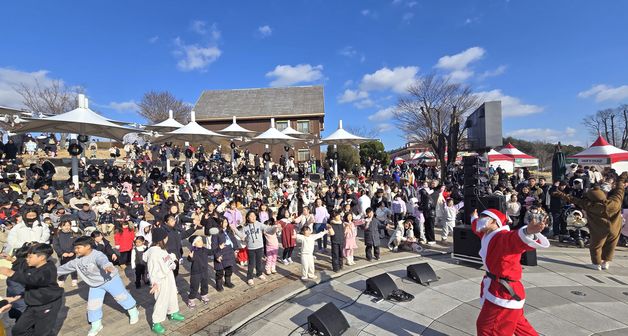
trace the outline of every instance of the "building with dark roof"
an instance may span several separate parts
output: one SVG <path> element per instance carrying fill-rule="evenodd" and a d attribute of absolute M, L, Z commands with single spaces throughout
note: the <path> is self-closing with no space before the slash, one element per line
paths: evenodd
<path fill-rule="evenodd" d="M 202 92 L 194 107 L 197 122 L 208 129 L 215 131 L 223 129 L 231 124 L 233 116 L 237 117 L 238 124 L 245 128 L 260 132 L 267 130 L 270 126 L 270 119 L 275 118 L 276 127 L 281 131 L 289 126 L 301 132 L 310 134 L 314 137 L 320 139 L 320 134 L 324 129 L 324 123 L 325 111 L 323 86 L 302 86 L 300 87 L 270 88 L 238 89 L 230 90 L 207 90 Z M 309 148 L 308 144 L 305 142 L 290 150 L 290 155 L 294 156 L 297 161 L 304 161 L 311 158 L 321 161 L 321 153 L 318 147 Z M 276 146 L 270 150 L 272 157 L 276 162 L 284 153 L 283 146 Z M 255 144 L 248 147 L 251 153 L 261 155 L 264 151 L 264 145 Z"/>

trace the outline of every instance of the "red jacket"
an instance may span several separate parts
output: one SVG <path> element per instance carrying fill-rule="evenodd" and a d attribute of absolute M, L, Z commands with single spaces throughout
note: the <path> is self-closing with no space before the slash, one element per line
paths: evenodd
<path fill-rule="evenodd" d="M 119 252 L 127 252 L 132 250 L 134 243 L 135 236 L 135 232 L 127 227 L 128 228 L 122 228 L 120 232 L 116 232 L 114 235 L 114 241 L 116 246 L 119 246 Z"/>
<path fill-rule="evenodd" d="M 284 220 L 280 220 L 280 221 L 282 228 L 282 244 L 283 248 L 292 247 L 296 247 L 296 241 L 295 228 L 294 224 L 289 222 L 285 222 Z"/>
<path fill-rule="evenodd" d="M 504 226 L 487 234 L 476 232 L 477 218 L 472 218 L 472 229 L 481 239 L 481 249 L 479 253 L 482 258 L 485 269 L 499 278 L 506 278 L 510 280 L 509 283 L 515 293 L 521 299 L 520 301 L 514 300 L 505 287 L 500 283 L 491 279 L 487 276 L 484 276 L 481 287 L 481 298 L 482 302 L 485 300 L 502 307 L 512 309 L 519 309 L 523 308 L 525 301 L 525 290 L 523 285 L 520 281 L 522 277 L 522 268 L 520 262 L 522 253 L 537 248 L 544 248 L 549 247 L 549 242 L 546 237 L 540 234 L 536 235 L 537 239 L 536 241 L 526 236 L 523 231 L 526 226 L 512 232 L 508 226 Z"/>

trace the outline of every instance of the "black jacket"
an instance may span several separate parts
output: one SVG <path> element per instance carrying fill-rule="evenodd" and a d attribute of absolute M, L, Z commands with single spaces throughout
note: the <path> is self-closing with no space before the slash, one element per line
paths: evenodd
<path fill-rule="evenodd" d="M 208 269 L 209 255 L 211 254 L 211 250 L 204 248 L 199 248 L 193 247 L 191 251 L 193 254 L 191 258 L 188 254 L 187 260 L 191 262 L 190 274 L 197 274 L 208 273 Z"/>
<path fill-rule="evenodd" d="M 174 253 L 179 260 L 182 255 L 182 245 L 181 241 L 190 237 L 196 230 L 195 226 L 187 230 L 180 226 L 175 225 L 174 229 L 164 224 L 162 226 L 168 234 L 168 241 L 166 245 L 166 249 L 168 253 Z"/>
<path fill-rule="evenodd" d="M 58 257 L 61 258 L 64 253 L 73 253 L 74 249 L 73 244 L 76 239 L 72 231 L 67 233 L 59 230 L 58 234 L 54 236 L 53 241 L 53 248 Z"/>
<path fill-rule="evenodd" d="M 41 306 L 55 301 L 63 295 L 63 288 L 60 288 L 57 283 L 57 271 L 54 262 L 49 260 L 46 264 L 39 268 L 29 267 L 25 269 L 16 269 L 14 275 L 10 277 L 11 280 L 22 284 L 25 286 L 25 291 L 24 295 L 25 303 L 29 306 Z"/>
<path fill-rule="evenodd" d="M 331 243 L 335 244 L 339 244 L 343 246 L 343 250 L 344 248 L 345 241 L 344 234 L 344 226 L 342 223 L 338 224 L 330 223 L 330 225 L 334 231 L 334 236 L 331 236 Z"/>

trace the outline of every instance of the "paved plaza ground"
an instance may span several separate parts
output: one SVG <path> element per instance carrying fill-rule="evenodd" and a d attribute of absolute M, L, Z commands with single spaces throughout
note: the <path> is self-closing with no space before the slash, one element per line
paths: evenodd
<path fill-rule="evenodd" d="M 347 267 L 339 274 L 331 271 L 329 254 L 319 255 L 316 266 L 320 276 L 317 282 L 301 282 L 300 277 L 300 264 L 278 265 L 278 273 L 252 287 L 245 284 L 245 268 L 239 268 L 235 276 L 236 288 L 219 293 L 210 287 L 211 302 L 207 305 L 201 304 L 194 309 L 189 309 L 180 298 L 181 311 L 187 318 L 185 323 L 165 322 L 169 335 L 290 335 L 299 335 L 303 330 L 297 327 L 306 322 L 306 317 L 329 301 L 340 307 L 347 306 L 365 289 L 365 279 L 388 271 L 400 288 L 414 295 L 415 299 L 411 302 L 395 304 L 386 301 L 375 304 L 367 294 L 342 311 L 352 327 L 345 335 L 473 335 L 479 307 L 479 284 L 483 271 L 473 264 L 459 264 L 445 252 L 452 247 L 450 242 L 420 256 L 413 253 L 389 253 L 385 247 L 380 262 L 368 262 L 364 259 L 361 243 L 356 258 L 357 266 Z M 610 271 L 598 272 L 582 267 L 590 262 L 587 249 L 553 246 L 549 250 L 539 251 L 539 267 L 524 267 L 524 283 L 527 289 L 526 313 L 531 322 L 543 335 L 628 335 L 628 249 L 620 247 Z M 122 278 L 140 306 L 141 322 L 130 327 L 127 316 L 110 296 L 105 301 L 102 335 L 150 335 L 149 323 L 154 301 L 146 286 L 135 290 L 132 270 L 128 269 Z M 66 295 L 59 321 L 59 335 L 77 336 L 86 334 L 89 326 L 86 320 L 86 301 L 88 289 L 81 281 L 78 288 L 71 288 L 69 278 L 66 283 Z M 406 265 L 426 261 L 435 269 L 440 280 L 425 288 L 404 278 Z M 185 262 L 178 288 L 187 290 L 189 282 L 189 263 Z M 212 273 L 209 285 L 214 286 Z"/>

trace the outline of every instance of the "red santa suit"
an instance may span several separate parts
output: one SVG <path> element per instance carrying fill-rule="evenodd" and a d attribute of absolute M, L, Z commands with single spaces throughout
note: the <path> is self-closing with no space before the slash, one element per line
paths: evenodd
<path fill-rule="evenodd" d="M 481 296 L 482 308 L 476 324 L 477 328 L 477 335 L 495 336 L 500 335 L 539 335 L 524 316 L 525 290 L 521 282 L 522 272 L 520 261 L 522 253 L 537 248 L 549 248 L 549 241 L 542 234 L 528 235 L 524 233 L 525 226 L 512 232 L 506 224 L 506 216 L 497 209 L 487 209 L 481 213 L 495 219 L 500 228 L 489 233 L 479 232 L 482 228 L 478 226 L 478 217 L 472 218 L 472 230 L 481 238 L 481 248 L 479 253 L 483 261 L 486 272 L 481 285 Z"/>

